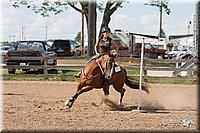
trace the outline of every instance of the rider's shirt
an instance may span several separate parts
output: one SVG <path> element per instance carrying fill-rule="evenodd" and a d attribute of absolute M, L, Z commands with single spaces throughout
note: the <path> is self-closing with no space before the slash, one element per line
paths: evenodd
<path fill-rule="evenodd" d="M 112 39 L 108 37 L 106 41 L 105 41 L 102 39 L 100 40 L 99 45 L 99 50 L 100 54 L 106 54 L 110 51 L 111 47 L 111 41 Z"/>

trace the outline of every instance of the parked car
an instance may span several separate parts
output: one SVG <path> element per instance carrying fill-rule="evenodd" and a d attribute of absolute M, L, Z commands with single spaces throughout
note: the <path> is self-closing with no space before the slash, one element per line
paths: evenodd
<path fill-rule="evenodd" d="M 183 55 L 179 58 L 182 59 L 188 60 L 193 58 L 195 56 L 193 54 L 187 53 Z"/>
<path fill-rule="evenodd" d="M 55 57 L 56 55 L 56 54 L 48 44 L 44 41 L 21 41 L 17 43 L 15 50 L 9 51 L 6 54 L 6 65 L 8 66 L 18 65 L 23 66 L 38 65 L 42 65 L 44 64 L 44 60 L 36 60 L 26 59 L 16 60 L 11 58 L 14 57 L 49 57 Z M 57 64 L 57 60 L 50 60 L 50 58 L 47 62 L 48 65 L 55 65 Z M 8 73 L 10 74 L 14 74 L 16 70 L 14 69 L 9 69 L 9 67 L 8 68 Z M 23 70 L 27 71 L 30 69 L 25 69 Z"/>
<path fill-rule="evenodd" d="M 187 50 L 188 49 L 180 50 L 176 49 L 178 50 L 168 51 L 166 52 L 169 59 L 181 59 L 181 56 L 187 54 Z"/>
<path fill-rule="evenodd" d="M 68 39 L 64 40 L 60 39 L 55 39 L 57 40 L 51 40 L 47 41 L 47 44 L 52 45 L 53 52 L 54 51 L 57 55 L 58 56 L 68 56 L 81 55 L 80 45 L 74 40 Z"/>
<path fill-rule="evenodd" d="M 166 52 L 167 50 L 155 48 L 155 46 L 154 46 L 150 43 L 144 43 L 144 57 L 151 58 L 158 58 L 162 59 L 166 58 Z M 133 53 L 133 57 L 140 57 L 141 55 L 141 49 L 142 43 L 134 43 L 133 46 L 134 51 Z"/>
<path fill-rule="evenodd" d="M 6 53 L 11 50 L 15 50 L 16 49 L 12 46 L 1 46 L 0 51 L 2 62 L 2 63 L 6 63 L 5 62 Z"/>

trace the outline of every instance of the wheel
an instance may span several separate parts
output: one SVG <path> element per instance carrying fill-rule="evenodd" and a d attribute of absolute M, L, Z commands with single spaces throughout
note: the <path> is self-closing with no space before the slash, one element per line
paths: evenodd
<path fill-rule="evenodd" d="M 13 69 L 12 70 L 8 70 L 8 73 L 11 74 L 15 74 L 15 71 L 17 70 Z"/>

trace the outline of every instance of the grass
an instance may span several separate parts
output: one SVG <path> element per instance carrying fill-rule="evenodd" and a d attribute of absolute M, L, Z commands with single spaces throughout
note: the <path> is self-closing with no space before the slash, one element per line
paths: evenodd
<path fill-rule="evenodd" d="M 2 74 L 4 74 L 3 80 L 7 80 L 26 81 L 41 81 L 45 80 L 52 81 L 73 81 L 75 82 L 79 80 L 80 79 L 73 76 L 73 75 L 78 73 L 81 69 L 66 69 L 64 70 L 59 71 L 55 70 L 50 70 L 49 69 L 48 74 L 51 74 L 47 76 L 49 77 L 44 77 L 46 76 L 36 71 L 25 72 L 21 70 L 17 70 L 16 72 L 16 76 L 8 74 L 7 70 L 1 70 Z M 184 78 L 178 77 L 180 78 L 163 78 L 153 77 L 149 77 L 145 80 L 147 80 L 147 83 L 152 83 L 169 84 L 197 84 L 197 79 L 192 79 Z M 129 76 L 139 75 L 139 70 L 127 70 L 128 77 Z M 130 78 L 135 81 L 139 81 L 139 77 L 133 77 L 135 78 Z M 143 80 L 144 81 L 145 81 L 144 77 Z M 26 75 L 27 73 L 27 77 Z"/>
<path fill-rule="evenodd" d="M 80 69 L 65 69 L 60 71 L 54 70 L 48 70 L 48 74 L 63 74 L 72 75 L 76 74 L 82 70 Z M 20 70 L 16 70 L 16 74 L 42 74 L 37 71 L 32 70 L 30 71 L 25 72 L 25 71 Z M 127 74 L 130 75 L 136 75 L 140 74 L 140 71 L 138 70 L 126 70 Z M 2 74 L 8 75 L 8 71 L 4 69 L 4 70 L 1 71 Z"/>
<path fill-rule="evenodd" d="M 194 80 L 183 78 L 184 79 L 178 78 L 180 79 L 168 78 L 169 79 L 163 78 L 164 79 L 160 78 L 148 78 L 147 81 L 148 79 L 148 83 L 153 83 L 157 84 L 155 83 L 166 84 L 198 84 L 197 81 L 197 79 L 192 79 Z"/>
<path fill-rule="evenodd" d="M 20 70 L 16 70 L 16 76 L 12 75 L 9 75 L 7 70 L 3 69 L 1 69 L 1 73 L 6 76 L 2 78 L 4 79 L 2 80 L 14 80 L 21 81 L 19 80 L 34 81 L 40 81 L 44 80 L 55 81 L 77 81 L 80 79 L 73 76 L 73 75 L 78 73 L 82 69 L 73 69 L 55 70 L 48 70 L 48 74 L 50 74 L 50 76 L 48 78 L 46 77 L 41 73 L 37 71 L 32 70 L 27 72 Z M 147 82 L 150 83 L 156 83 L 175 84 L 197 84 L 197 80 L 195 79 L 191 80 L 184 78 L 167 78 L 148 77 Z M 69 59 L 65 60 L 58 60 L 58 64 L 84 64 L 86 63 L 88 59 L 80 59 L 78 60 Z M 160 66 L 175 67 L 175 63 L 167 63 L 161 62 L 151 63 L 145 62 L 146 66 L 152 66 L 152 67 L 156 66 L 156 67 Z M 118 61 L 116 62 L 122 66 L 136 66 L 140 65 L 140 61 L 133 61 L 133 63 L 129 63 L 128 61 Z M 128 75 L 131 76 L 135 76 L 140 74 L 140 70 L 126 70 Z M 139 78 L 137 77 L 133 79 L 139 81 Z M 65 75 L 69 75 L 70 76 L 65 76 Z M 27 73 L 27 77 L 26 75 Z"/>

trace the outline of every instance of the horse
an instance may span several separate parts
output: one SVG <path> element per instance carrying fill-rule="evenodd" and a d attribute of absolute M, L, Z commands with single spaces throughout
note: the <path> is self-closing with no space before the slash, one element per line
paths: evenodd
<path fill-rule="evenodd" d="M 104 95 L 107 96 L 109 95 L 109 86 L 112 85 L 115 90 L 121 94 L 120 98 L 119 105 L 122 105 L 122 102 L 124 94 L 126 90 L 123 88 L 124 84 L 133 89 L 139 89 L 139 84 L 138 82 L 134 82 L 132 81 L 128 78 L 126 70 L 120 66 L 120 65 L 115 62 L 116 52 L 115 50 L 115 52 L 111 52 L 108 54 L 103 54 L 99 57 L 91 61 L 85 67 L 82 71 L 80 77 L 79 83 L 78 84 L 76 93 L 65 102 L 65 108 L 71 108 L 78 96 L 85 92 L 87 92 L 95 88 L 98 89 L 103 88 Z M 141 89 L 145 91 L 147 93 L 149 93 L 149 85 L 146 83 L 142 83 L 142 87 Z"/>

